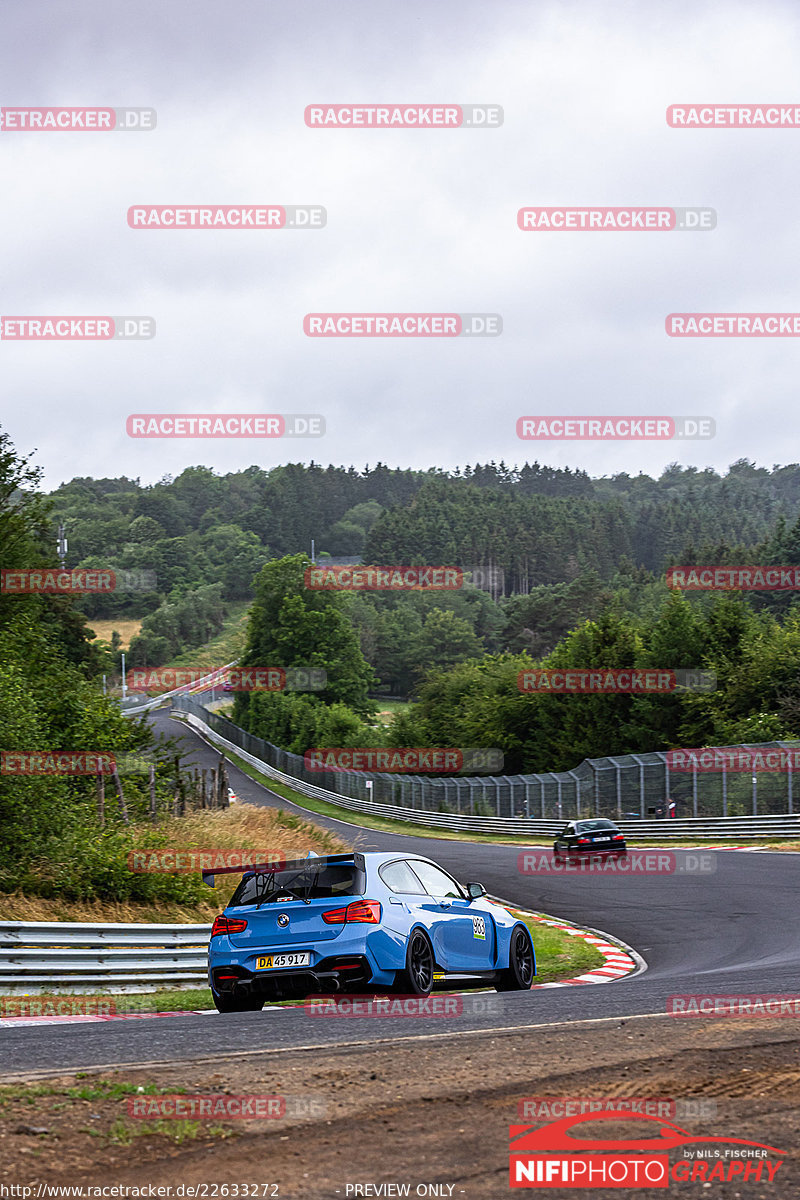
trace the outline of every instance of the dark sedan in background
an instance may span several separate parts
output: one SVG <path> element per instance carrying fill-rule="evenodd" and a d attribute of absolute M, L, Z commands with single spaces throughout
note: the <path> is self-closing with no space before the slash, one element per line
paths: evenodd
<path fill-rule="evenodd" d="M 570 821 L 557 836 L 554 845 L 554 854 L 558 856 L 585 853 L 606 853 L 620 855 L 627 853 L 627 848 L 624 836 L 614 822 L 606 819 L 591 819 Z"/>

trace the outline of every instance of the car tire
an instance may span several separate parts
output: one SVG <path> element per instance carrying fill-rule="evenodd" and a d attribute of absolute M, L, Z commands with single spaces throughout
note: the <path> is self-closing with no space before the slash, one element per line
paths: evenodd
<path fill-rule="evenodd" d="M 509 967 L 499 973 L 495 988 L 497 992 L 520 990 L 529 990 L 532 986 L 535 974 L 535 956 L 531 937 L 529 931 L 520 925 L 513 930 L 509 952 Z"/>
<path fill-rule="evenodd" d="M 413 931 L 408 943 L 405 970 L 398 972 L 392 990 L 407 995 L 428 996 L 433 988 L 434 958 L 431 944 L 425 933 L 418 929 Z"/>
<path fill-rule="evenodd" d="M 253 1011 L 261 1011 L 264 1003 L 264 996 L 250 996 L 238 997 L 231 994 L 218 994 L 212 988 L 212 997 L 217 1011 L 221 1013 L 231 1013 Z"/>

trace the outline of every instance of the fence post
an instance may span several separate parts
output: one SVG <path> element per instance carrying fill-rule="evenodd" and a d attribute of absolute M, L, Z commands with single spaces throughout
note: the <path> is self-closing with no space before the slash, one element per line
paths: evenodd
<path fill-rule="evenodd" d="M 757 817 L 758 813 L 757 786 L 757 773 L 753 770 L 752 779 L 752 801 L 753 815 Z"/>
<path fill-rule="evenodd" d="M 129 825 L 129 818 L 121 781 L 116 765 L 112 773 L 112 778 L 117 792 L 119 809 L 124 823 Z"/>
<path fill-rule="evenodd" d="M 793 814 L 793 781 L 791 755 L 790 753 L 788 764 L 787 792 L 788 810 L 789 815 Z"/>
<path fill-rule="evenodd" d="M 639 766 L 640 782 L 640 815 L 643 820 L 645 817 L 645 787 L 644 766 L 641 762 Z"/>
<path fill-rule="evenodd" d="M 157 807 L 155 781 L 155 768 L 153 764 L 149 765 L 149 796 L 150 818 L 153 823 L 157 823 Z"/>
<path fill-rule="evenodd" d="M 97 807 L 99 824 L 102 829 L 105 824 L 104 806 L 105 794 L 105 784 L 103 771 L 99 770 L 97 777 Z"/>
<path fill-rule="evenodd" d="M 696 756 L 693 760 L 693 815 L 696 819 L 698 815 L 698 798 L 697 759 Z"/>
<path fill-rule="evenodd" d="M 722 773 L 722 816 L 726 818 L 728 814 L 727 795 L 727 768 L 723 760 Z"/>
<path fill-rule="evenodd" d="M 622 804 L 621 781 L 621 769 L 618 763 L 615 764 L 616 784 L 617 806 L 617 818 L 621 820 L 622 814 Z"/>

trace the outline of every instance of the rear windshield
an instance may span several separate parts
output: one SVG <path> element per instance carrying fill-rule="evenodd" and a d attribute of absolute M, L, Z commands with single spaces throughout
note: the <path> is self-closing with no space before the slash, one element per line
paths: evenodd
<path fill-rule="evenodd" d="M 583 821 L 576 824 L 576 830 L 580 832 L 587 832 L 602 830 L 616 829 L 616 827 L 611 821 L 605 820 L 591 820 L 589 821 Z"/>
<path fill-rule="evenodd" d="M 324 899 L 363 894 L 363 873 L 354 864 L 345 862 L 304 866 L 271 872 L 259 873 L 245 877 L 239 885 L 227 907 L 244 906 L 274 899 L 284 895 L 289 898 Z"/>

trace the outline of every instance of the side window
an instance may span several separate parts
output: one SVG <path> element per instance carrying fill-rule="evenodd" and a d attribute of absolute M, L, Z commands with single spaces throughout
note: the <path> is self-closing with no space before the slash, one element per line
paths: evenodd
<path fill-rule="evenodd" d="M 463 893 L 456 881 L 442 870 L 432 864 L 417 860 L 411 860 L 414 871 L 419 877 L 428 895 L 440 898 L 463 898 Z"/>
<path fill-rule="evenodd" d="M 379 875 L 383 882 L 394 892 L 423 895 L 424 889 L 416 875 L 405 861 L 396 861 L 379 867 Z"/>

